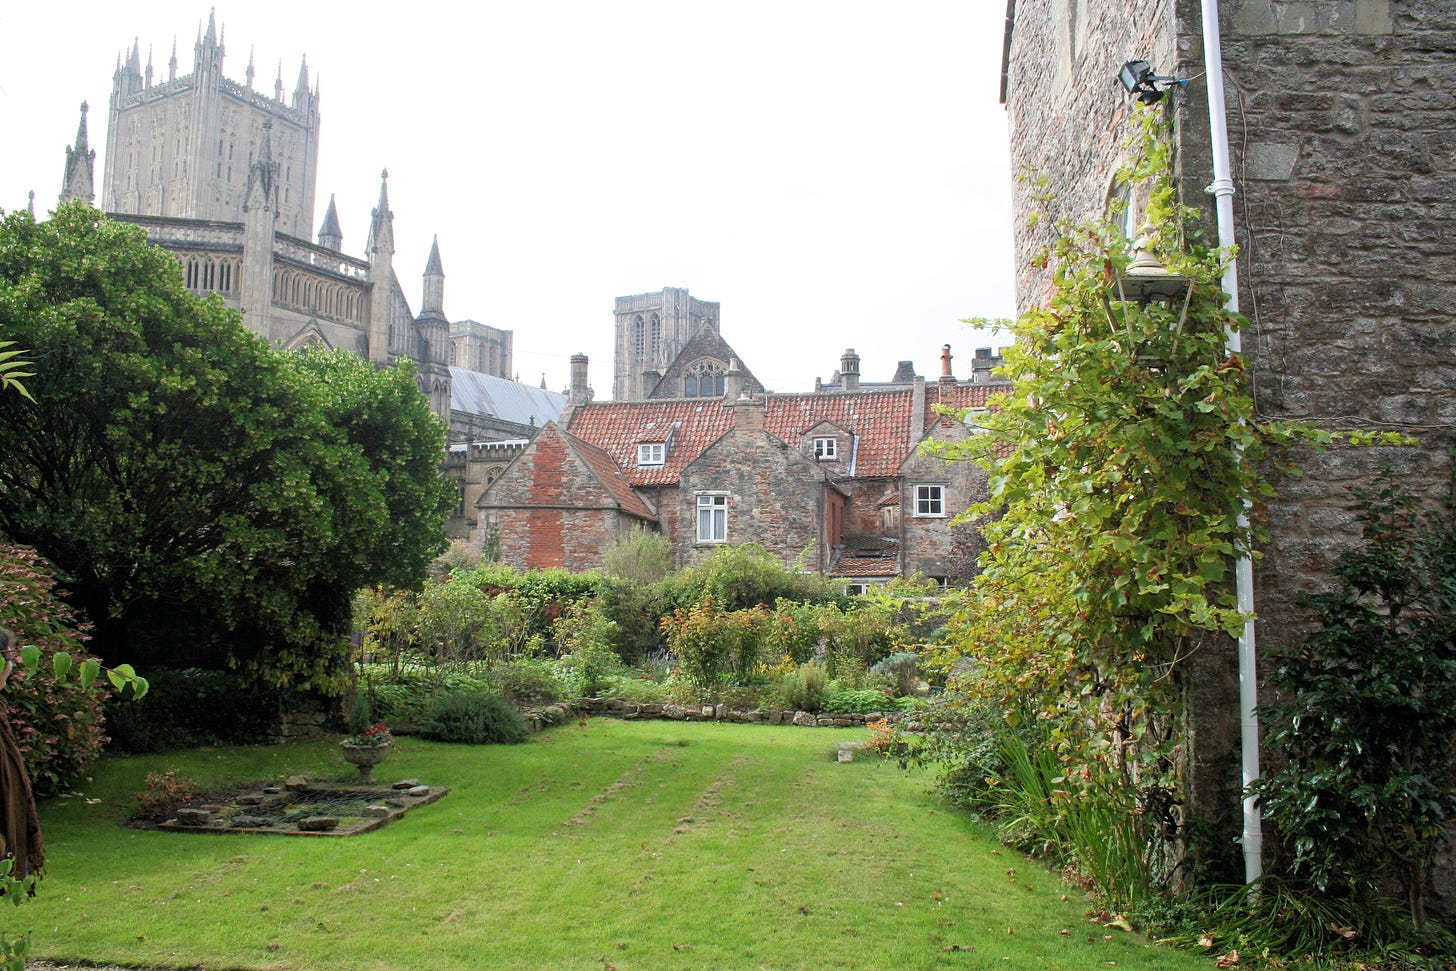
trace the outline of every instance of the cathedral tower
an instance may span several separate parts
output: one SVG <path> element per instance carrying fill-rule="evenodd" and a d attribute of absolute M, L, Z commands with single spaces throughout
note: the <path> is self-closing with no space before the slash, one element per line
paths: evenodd
<path fill-rule="evenodd" d="M 166 82 L 154 83 L 150 54 L 144 70 L 137 41 L 123 61 L 119 60 L 113 78 L 101 206 L 108 212 L 242 223 L 249 175 L 261 154 L 265 124 L 270 124 L 273 159 L 278 165 L 278 231 L 305 240 L 312 238 L 319 128 L 318 91 L 310 88 L 305 60 L 290 104 L 283 101 L 282 83 L 276 83 L 272 99 L 252 89 L 253 67 L 250 60 L 244 84 L 223 77 L 225 49 L 210 13 L 205 31 L 198 30 L 192 74 L 177 76 L 175 43 Z"/>
<path fill-rule="evenodd" d="M 716 333 L 719 327 L 719 304 L 693 298 L 686 289 L 665 288 L 657 292 L 617 298 L 615 302 L 616 335 L 615 368 L 612 397 L 618 401 L 644 400 L 650 395 L 664 372 L 693 337 L 704 327 Z"/>

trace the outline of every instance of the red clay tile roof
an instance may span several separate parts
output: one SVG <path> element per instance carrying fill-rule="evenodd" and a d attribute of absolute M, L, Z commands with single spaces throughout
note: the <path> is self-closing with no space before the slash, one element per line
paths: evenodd
<path fill-rule="evenodd" d="M 570 417 L 569 430 L 576 439 L 596 445 L 610 455 L 628 482 L 637 487 L 676 484 L 683 468 L 733 427 L 733 409 L 718 398 L 593 403 L 577 408 Z M 765 399 L 764 430 L 797 449 L 804 434 L 824 421 L 854 433 L 853 473 L 856 478 L 892 477 L 917 443 L 909 437 L 913 392 L 909 389 L 824 393 L 772 394 Z M 1005 387 L 982 385 L 947 386 L 926 382 L 925 425 L 927 432 L 943 419 L 932 410 L 940 402 L 954 408 L 982 407 L 990 395 Z M 637 445 L 668 441 L 666 459 L 662 466 L 637 467 Z"/>
<path fill-rule="evenodd" d="M 716 398 L 594 403 L 578 407 L 570 417 L 569 431 L 575 438 L 595 445 L 611 456 L 628 482 L 635 486 L 650 486 L 676 483 L 683 468 L 733 426 L 732 410 Z M 664 465 L 660 466 L 637 467 L 637 444 L 668 441 Z"/>
<path fill-rule="evenodd" d="M 914 445 L 910 440 L 911 390 L 903 390 L 781 395 L 772 395 L 767 400 L 765 429 L 796 448 L 803 434 L 822 422 L 827 421 L 853 432 L 857 438 L 853 448 L 853 473 L 855 477 L 893 476 Z"/>
<path fill-rule="evenodd" d="M 899 545 L 894 540 L 881 536 L 844 536 L 843 544 L 829 572 L 831 576 L 848 577 L 891 577 L 899 574 Z"/>
<path fill-rule="evenodd" d="M 898 562 L 897 558 L 863 557 L 842 556 L 830 569 L 829 575 L 837 577 L 891 577 L 899 575 Z"/>
<path fill-rule="evenodd" d="M 935 428 L 937 423 L 952 420 L 936 413 L 935 405 L 943 405 L 953 410 L 972 408 L 985 408 L 991 395 L 1006 392 L 1010 386 L 1004 383 L 993 385 L 988 384 L 943 386 L 938 382 L 926 382 L 926 406 L 925 425 L 927 432 Z"/>
<path fill-rule="evenodd" d="M 633 489 L 609 454 L 600 448 L 568 432 L 562 431 L 564 439 L 619 504 L 623 511 L 643 519 L 655 521 L 656 515 Z"/>

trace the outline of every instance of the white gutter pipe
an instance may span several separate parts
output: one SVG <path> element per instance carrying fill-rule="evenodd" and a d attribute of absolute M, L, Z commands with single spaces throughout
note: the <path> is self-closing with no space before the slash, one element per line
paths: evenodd
<path fill-rule="evenodd" d="M 1207 190 L 1215 196 L 1218 241 L 1221 248 L 1235 245 L 1233 206 L 1234 185 L 1231 175 L 1217 0 L 1202 0 L 1204 53 L 1212 147 L 1214 180 Z M 1237 559 L 1235 577 L 1238 610 L 1247 617 L 1238 641 L 1241 723 L 1242 777 L 1244 791 L 1260 777 L 1257 666 L 1255 635 L 1252 559 L 1247 551 Z M 1246 882 L 1252 884 L 1262 876 L 1262 834 L 1261 813 L 1255 797 L 1247 795 L 1242 799 L 1242 841 Z M 1227 310 L 1239 312 L 1237 262 L 1228 260 L 1221 286 L 1228 295 Z M 1241 352 L 1240 333 L 1229 329 L 1225 341 L 1230 354 Z M 1241 530 L 1248 530 L 1248 502 L 1238 520 Z"/>

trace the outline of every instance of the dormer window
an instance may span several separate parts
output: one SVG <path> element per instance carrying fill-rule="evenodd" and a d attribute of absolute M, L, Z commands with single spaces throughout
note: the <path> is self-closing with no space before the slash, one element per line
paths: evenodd
<path fill-rule="evenodd" d="M 837 459 L 837 440 L 833 437 L 816 437 L 813 441 L 813 454 L 815 459 L 821 461 L 831 461 Z"/>
<path fill-rule="evenodd" d="M 665 461 L 666 443 L 645 443 L 638 445 L 638 454 L 637 463 L 638 467 L 661 467 Z"/>

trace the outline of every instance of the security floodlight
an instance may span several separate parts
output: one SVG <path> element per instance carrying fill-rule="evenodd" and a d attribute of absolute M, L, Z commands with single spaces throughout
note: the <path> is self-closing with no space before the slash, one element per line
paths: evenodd
<path fill-rule="evenodd" d="M 1188 81 L 1172 77 L 1155 76 L 1149 62 L 1142 60 L 1132 60 L 1124 63 L 1119 73 L 1118 79 L 1127 92 L 1135 95 L 1145 104 L 1153 104 L 1160 100 L 1167 92 L 1167 88 L 1176 85 L 1184 85 Z M 1160 82 L 1166 86 L 1161 89 L 1157 87 Z"/>

